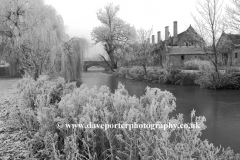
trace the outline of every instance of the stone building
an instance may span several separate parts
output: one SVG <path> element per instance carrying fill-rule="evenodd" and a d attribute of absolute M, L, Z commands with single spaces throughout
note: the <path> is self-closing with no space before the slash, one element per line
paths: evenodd
<path fill-rule="evenodd" d="M 217 44 L 217 48 L 219 52 L 219 56 L 221 61 L 225 64 L 223 65 L 240 65 L 240 34 L 227 34 L 224 32 L 223 32 Z"/>
<path fill-rule="evenodd" d="M 174 25 L 173 30 L 173 36 L 171 37 L 169 33 L 169 26 L 165 27 L 165 43 L 166 45 L 165 50 L 167 58 L 166 58 L 168 61 L 170 65 L 178 66 L 182 66 L 186 60 L 197 59 L 205 60 L 211 58 L 213 58 L 212 52 L 207 52 L 202 48 L 205 44 L 204 40 L 203 40 L 193 28 L 191 25 L 184 31 L 178 34 L 178 32 L 177 21 L 174 21 L 173 24 Z"/>
<path fill-rule="evenodd" d="M 205 60 L 210 58 L 214 58 L 212 52 L 206 51 L 202 48 L 205 44 L 204 40 L 198 35 L 191 25 L 184 31 L 178 34 L 178 30 L 177 21 L 173 21 L 173 35 L 172 37 L 169 31 L 169 26 L 165 26 L 165 40 L 161 41 L 160 32 L 158 32 L 158 42 L 156 45 L 158 49 L 155 51 L 162 55 L 161 56 L 161 60 L 162 59 L 164 63 L 167 62 L 171 65 L 178 66 L 182 66 L 186 60 L 194 59 L 198 59 Z"/>

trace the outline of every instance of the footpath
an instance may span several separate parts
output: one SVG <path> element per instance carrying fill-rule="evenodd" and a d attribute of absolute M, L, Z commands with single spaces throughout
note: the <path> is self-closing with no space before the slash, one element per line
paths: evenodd
<path fill-rule="evenodd" d="M 15 79 L 4 78 L 0 78 L 0 160 L 17 160 L 28 159 L 29 152 L 28 141 L 28 135 L 25 131 L 18 130 L 13 127 L 6 122 L 9 117 L 9 113 L 10 113 L 9 109 L 11 106 L 11 96 L 14 91 L 13 85 L 20 79 L 13 78 Z"/>

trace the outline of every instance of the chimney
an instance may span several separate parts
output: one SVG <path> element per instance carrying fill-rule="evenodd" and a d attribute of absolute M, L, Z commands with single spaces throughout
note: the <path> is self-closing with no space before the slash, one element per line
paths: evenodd
<path fill-rule="evenodd" d="M 152 35 L 152 44 L 155 44 L 155 35 Z"/>
<path fill-rule="evenodd" d="M 157 32 L 157 36 L 158 40 L 157 43 L 160 43 L 161 39 L 161 31 L 159 31 Z"/>
<path fill-rule="evenodd" d="M 147 41 L 147 43 L 150 43 L 150 38 L 148 38 Z"/>
<path fill-rule="evenodd" d="M 169 26 L 166 26 L 165 29 L 165 40 L 168 40 L 169 38 Z"/>
<path fill-rule="evenodd" d="M 173 31 L 174 35 L 173 36 L 173 45 L 179 45 L 177 44 L 178 40 L 178 33 L 177 28 L 178 30 L 177 25 L 177 21 L 174 21 L 173 24 L 174 24 Z"/>
<path fill-rule="evenodd" d="M 178 33 L 177 21 L 172 22 L 174 23 L 173 34 L 174 32 L 174 37 L 177 37 Z"/>

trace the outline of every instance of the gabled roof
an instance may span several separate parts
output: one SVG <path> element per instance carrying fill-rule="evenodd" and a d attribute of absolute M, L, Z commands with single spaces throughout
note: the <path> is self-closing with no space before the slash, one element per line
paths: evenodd
<path fill-rule="evenodd" d="M 168 44 L 173 46 L 174 45 L 178 44 L 179 40 L 180 42 L 184 36 L 188 36 L 188 37 L 190 36 L 186 34 L 190 33 L 194 33 L 192 34 L 197 35 L 199 34 L 194 30 L 192 26 L 190 25 L 187 30 L 186 30 L 182 32 L 177 35 L 177 40 L 174 44 L 173 41 L 174 43 L 174 37 L 169 37 L 169 40 L 165 40 L 167 43 L 168 41 Z M 200 39 L 200 36 L 199 37 Z"/>
<path fill-rule="evenodd" d="M 231 40 L 233 44 L 240 44 L 240 34 L 226 34 L 230 40 Z"/>
<path fill-rule="evenodd" d="M 226 34 L 223 30 L 223 32 L 217 43 L 217 47 L 219 47 L 221 51 L 225 51 L 232 48 L 233 46 L 239 48 L 240 46 L 240 34 Z"/>

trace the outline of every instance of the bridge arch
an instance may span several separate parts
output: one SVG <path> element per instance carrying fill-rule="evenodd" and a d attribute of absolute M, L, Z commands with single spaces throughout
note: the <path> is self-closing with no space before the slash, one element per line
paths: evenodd
<path fill-rule="evenodd" d="M 101 67 L 105 69 L 105 71 L 109 71 L 110 69 L 108 65 L 108 63 L 107 65 L 105 61 L 84 61 L 84 67 L 83 65 L 84 71 L 87 71 L 87 69 L 93 66 L 96 66 Z"/>

